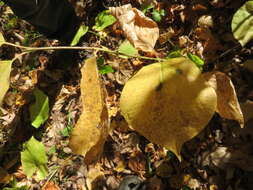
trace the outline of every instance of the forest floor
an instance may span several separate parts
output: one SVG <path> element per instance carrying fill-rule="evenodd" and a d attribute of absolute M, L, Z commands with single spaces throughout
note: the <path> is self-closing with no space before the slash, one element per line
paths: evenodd
<path fill-rule="evenodd" d="M 152 143 L 135 131 L 129 128 L 127 123 L 119 110 L 119 97 L 126 81 L 144 66 L 154 62 L 135 58 L 124 59 L 104 52 L 96 52 L 97 57 L 102 57 L 107 65 L 113 68 L 114 72 L 100 74 L 108 95 L 107 100 L 111 124 L 114 129 L 109 135 L 106 140 L 103 153 L 97 162 L 90 164 L 84 164 L 84 157 L 73 154 L 72 150 L 68 147 L 70 132 L 75 125 L 82 111 L 80 92 L 81 67 L 85 59 L 92 56 L 94 51 L 90 50 L 66 51 L 36 51 L 17 60 L 12 64 L 11 83 L 1 110 L 2 114 L 0 118 L 0 189 L 13 186 L 14 182 L 24 189 L 31 189 L 54 190 L 58 189 L 109 190 L 116 190 L 124 177 L 131 175 L 138 176 L 146 186 L 147 190 L 175 190 L 179 189 L 220 190 L 253 190 L 253 132 L 252 128 L 253 111 L 253 69 L 244 64 L 247 60 L 253 58 L 253 50 L 252 41 L 242 48 L 231 32 L 231 21 L 234 14 L 243 4 L 243 0 L 234 1 L 230 0 L 174 0 L 170 1 L 158 1 L 157 8 L 165 10 L 165 15 L 158 24 L 160 36 L 154 49 L 161 55 L 166 55 L 178 48 L 199 56 L 205 61 L 203 72 L 212 71 L 219 71 L 227 74 L 233 82 L 239 102 L 244 106 L 244 112 L 247 116 L 246 127 L 242 130 L 237 122 L 222 118 L 216 113 L 206 127 L 198 136 L 185 143 L 181 151 L 182 161 L 178 160 L 174 154 L 160 146 Z M 91 31 L 82 38 L 77 46 L 107 47 L 115 50 L 125 38 L 120 29 L 115 29 L 115 25 L 108 27 L 104 32 L 106 36 L 91 29 L 95 22 L 95 17 L 108 6 L 116 6 L 131 3 L 134 7 L 141 9 L 142 1 L 134 0 L 128 0 L 106 1 L 97 3 L 91 1 L 71 0 L 77 14 L 85 25 L 90 26 Z M 32 47 L 44 47 L 61 45 L 57 40 L 48 39 L 36 31 L 33 26 L 15 16 L 6 5 L 0 3 L 0 29 L 7 42 Z M 22 168 L 20 155 L 23 143 L 29 140 L 32 135 L 42 142 L 46 148 L 48 159 L 47 165 L 49 174 L 44 180 L 38 180 L 34 177 L 28 179 Z M 48 120 L 44 125 L 37 129 L 31 126 L 29 115 L 29 106 L 34 100 L 32 92 L 35 87 L 40 89 L 49 97 L 50 113 Z M 20 49 L 4 45 L 0 49 L 0 60 L 10 59 L 20 53 Z M 151 13 L 146 15 L 152 17 Z M 203 30 L 202 25 L 206 25 Z"/>

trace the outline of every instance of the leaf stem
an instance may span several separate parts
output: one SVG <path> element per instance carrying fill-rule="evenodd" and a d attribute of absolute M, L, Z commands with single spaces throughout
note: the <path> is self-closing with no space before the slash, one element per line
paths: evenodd
<path fill-rule="evenodd" d="M 122 55 L 126 56 L 130 58 L 136 58 L 150 60 L 158 61 L 159 62 L 164 61 L 164 59 L 159 58 L 155 58 L 143 56 L 135 55 L 136 56 L 131 56 L 119 53 L 117 50 L 111 50 L 107 48 L 91 47 L 85 47 L 77 46 L 73 47 L 69 46 L 65 46 L 47 47 L 29 47 L 20 45 L 12 44 L 14 43 L 4 42 L 3 44 L 18 48 L 19 48 L 24 51 L 22 54 L 23 55 L 30 52 L 35 51 L 58 50 L 94 50 L 101 51 L 116 55 Z"/>

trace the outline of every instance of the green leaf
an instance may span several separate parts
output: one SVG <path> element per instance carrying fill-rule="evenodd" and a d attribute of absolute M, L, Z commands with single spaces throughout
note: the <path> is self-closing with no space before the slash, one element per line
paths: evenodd
<path fill-rule="evenodd" d="M 144 14 L 146 14 L 149 10 L 154 8 L 155 7 L 151 4 L 146 4 L 148 5 L 143 5 L 141 9 Z"/>
<path fill-rule="evenodd" d="M 233 34 L 235 38 L 239 41 L 242 46 L 246 45 L 249 41 L 253 39 L 253 1 L 247 1 L 234 15 L 232 21 L 232 26 L 231 24 Z"/>
<path fill-rule="evenodd" d="M 117 20 L 114 16 L 110 14 L 108 10 L 106 10 L 102 12 L 98 14 L 98 15 L 95 19 L 95 26 L 93 26 L 93 29 L 97 31 L 101 31 L 105 29 L 107 27 L 111 25 L 117 21 Z"/>
<path fill-rule="evenodd" d="M 53 146 L 48 150 L 47 154 L 50 155 L 54 155 L 52 154 L 56 153 L 57 150 L 55 145 Z"/>
<path fill-rule="evenodd" d="M 26 186 L 22 186 L 20 187 L 10 187 L 12 188 L 6 187 L 2 189 L 4 190 L 26 190 L 30 189 Z"/>
<path fill-rule="evenodd" d="M 197 65 L 195 66 L 198 66 L 201 70 L 204 64 L 204 60 L 203 60 L 199 57 L 196 55 L 189 53 L 187 53 L 187 57 Z"/>
<path fill-rule="evenodd" d="M 79 29 L 75 35 L 71 43 L 71 46 L 73 46 L 77 45 L 79 41 L 81 38 L 82 37 L 88 32 L 89 27 L 84 25 L 81 25 L 79 28 Z"/>
<path fill-rule="evenodd" d="M 114 72 L 114 69 L 109 65 L 104 65 L 105 61 L 103 57 L 99 57 L 99 59 L 98 57 L 96 61 L 98 66 L 99 72 L 101 74 L 105 74 Z"/>
<path fill-rule="evenodd" d="M 155 10 L 152 12 L 152 17 L 154 21 L 159 22 L 160 22 L 162 18 L 161 19 L 161 15 L 159 11 Z"/>
<path fill-rule="evenodd" d="M 6 42 L 4 38 L 2 33 L 0 31 L 0 46 L 4 44 L 4 42 Z"/>
<path fill-rule="evenodd" d="M 5 95 L 9 88 L 10 81 L 9 81 L 11 69 L 12 63 L 13 61 L 12 60 L 8 60 L 2 61 L 0 59 L 0 74 L 1 72 L 0 77 L 0 107 L 2 103 Z"/>
<path fill-rule="evenodd" d="M 119 46 L 118 51 L 119 53 L 124 54 L 128 56 L 136 56 L 138 54 L 138 50 L 127 40 L 125 41 Z"/>
<path fill-rule="evenodd" d="M 114 72 L 114 69 L 109 65 L 105 65 L 100 68 L 99 69 L 99 73 L 104 74 L 110 73 Z"/>
<path fill-rule="evenodd" d="M 73 126 L 68 124 L 61 132 L 62 136 L 65 137 L 69 137 L 73 128 Z"/>
<path fill-rule="evenodd" d="M 44 94 L 41 90 L 37 89 L 35 89 L 33 93 L 35 97 L 35 103 L 31 105 L 29 109 L 30 113 L 30 114 L 32 125 L 33 126 L 36 128 L 40 127 L 48 118 L 49 112 L 49 101 L 47 95 Z"/>
<path fill-rule="evenodd" d="M 41 180 L 45 178 L 47 176 L 48 172 L 46 162 L 47 164 L 47 158 L 44 145 L 33 137 L 32 136 L 28 142 L 24 143 L 23 147 L 23 151 L 21 153 L 21 159 L 22 167 L 24 172 L 29 178 L 36 172 L 38 179 Z"/>
<path fill-rule="evenodd" d="M 181 51 L 179 50 L 174 50 L 176 51 L 171 51 L 166 58 L 173 58 L 182 57 Z"/>

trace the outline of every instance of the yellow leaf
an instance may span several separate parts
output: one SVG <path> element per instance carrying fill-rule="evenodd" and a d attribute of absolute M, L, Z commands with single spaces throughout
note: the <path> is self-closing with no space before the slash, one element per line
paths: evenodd
<path fill-rule="evenodd" d="M 120 101 L 120 105 L 122 113 L 126 120 L 133 128 L 152 142 L 159 144 L 175 152 L 179 156 L 180 150 L 183 143 L 189 140 L 199 133 L 207 124 L 215 112 L 217 102 L 217 98 L 214 89 L 208 86 L 196 65 L 186 58 L 175 58 L 162 63 L 156 63 L 144 67 L 134 76 L 127 82 L 123 90 Z"/>
<path fill-rule="evenodd" d="M 154 47 L 156 42 L 159 37 L 159 29 L 156 23 L 151 19 L 147 17 L 139 10 L 135 8 L 132 8 L 131 4 L 127 4 L 119 7 L 110 7 L 109 9 L 112 15 L 114 15 L 118 20 L 122 29 L 124 32 L 124 34 L 127 38 L 134 46 L 136 48 L 143 51 L 148 52 L 152 52 L 154 51 Z"/>
<path fill-rule="evenodd" d="M 217 107 L 216 111 L 221 117 L 237 121 L 240 125 L 242 128 L 244 125 L 244 119 L 239 102 L 238 101 L 235 89 L 233 84 L 231 80 L 226 74 L 219 72 L 208 72 L 210 73 L 205 73 L 204 76 L 207 80 L 208 84 L 212 87 L 213 87 L 216 92 L 217 96 Z"/>
<path fill-rule="evenodd" d="M 95 57 L 87 59 L 84 65 L 82 69 L 81 68 L 82 75 L 80 87 L 81 87 L 81 97 L 82 101 L 83 111 L 75 127 L 74 128 L 70 138 L 70 147 L 74 153 L 84 155 L 86 163 L 90 163 L 98 159 L 103 150 L 103 146 L 109 132 L 109 123 L 107 107 L 106 108 L 105 99 L 106 93 L 104 88 L 101 83 L 98 71 Z"/>
<path fill-rule="evenodd" d="M 10 80 L 9 82 L 10 74 L 11 70 L 12 60 L 6 60 L 4 61 L 0 61 L 0 74 L 1 72 L 0 79 L 0 107 L 1 105 L 5 95 L 9 88 Z"/>
<path fill-rule="evenodd" d="M 5 41 L 5 40 L 1 32 L 0 33 L 0 47 Z"/>

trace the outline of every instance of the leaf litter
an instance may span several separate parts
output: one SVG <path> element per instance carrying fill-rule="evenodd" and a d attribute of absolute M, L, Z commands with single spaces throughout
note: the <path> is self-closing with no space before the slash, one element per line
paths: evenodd
<path fill-rule="evenodd" d="M 11 79 L 11 87 L 4 101 L 2 111 L 5 115 L 5 121 L 13 125 L 13 119 L 21 115 L 18 110 L 27 109 L 27 102 L 32 102 L 27 93 L 32 91 L 34 85 L 39 85 L 40 89 L 46 89 L 50 100 L 53 105 L 44 129 L 42 141 L 48 150 L 52 147 L 53 152 L 49 157 L 48 162 L 50 177 L 52 171 L 52 182 L 48 186 L 57 186 L 61 189 L 85 189 L 88 183 L 90 188 L 101 189 L 117 189 L 121 180 L 124 176 L 137 174 L 145 181 L 157 184 L 150 188 L 164 189 L 169 188 L 178 189 L 182 188 L 217 189 L 216 183 L 222 189 L 232 189 L 247 188 L 248 183 L 244 183 L 248 174 L 244 172 L 245 168 L 243 163 L 251 161 L 248 148 L 236 152 L 237 150 L 230 151 L 230 146 L 237 146 L 241 147 L 245 144 L 250 147 L 248 139 L 250 133 L 235 130 L 239 126 L 231 120 L 241 121 L 239 110 L 234 103 L 234 116 L 227 119 L 221 118 L 215 114 L 205 129 L 193 139 L 184 144 L 181 152 L 183 160 L 180 164 L 176 160 L 166 156 L 166 150 L 159 146 L 150 142 L 131 129 L 118 112 L 118 108 L 120 93 L 124 85 L 130 77 L 144 66 L 152 62 L 135 59 L 123 59 L 99 52 L 99 56 L 103 56 L 107 64 L 111 65 L 115 72 L 102 74 L 101 81 L 105 84 L 108 94 L 111 122 L 115 130 L 110 133 L 105 141 L 104 150 L 96 165 L 84 165 L 82 157 L 73 155 L 68 147 L 69 138 L 60 133 L 68 124 L 68 117 L 71 116 L 75 125 L 83 108 L 82 103 L 78 98 L 80 94 L 79 79 L 72 79 L 68 81 L 74 74 L 73 70 L 68 70 L 68 76 L 63 80 L 69 84 L 64 84 L 55 102 L 51 92 L 56 91 L 57 84 L 62 83 L 62 70 L 48 69 L 48 62 L 43 69 L 38 72 L 38 81 L 33 82 L 31 75 L 29 76 L 27 70 L 20 70 L 21 66 L 18 62 L 14 63 Z M 157 25 L 161 34 L 171 26 L 173 33 L 166 37 L 161 43 L 157 40 L 154 50 L 165 54 L 174 49 L 168 40 L 179 46 L 178 39 L 182 39 L 182 52 L 197 55 L 205 61 L 204 70 L 212 71 L 213 67 L 226 74 L 231 78 L 225 83 L 230 86 L 228 92 L 236 92 L 238 102 L 242 103 L 246 100 L 252 100 L 250 82 L 250 75 L 240 67 L 243 62 L 249 58 L 252 53 L 249 48 L 235 52 L 231 51 L 220 58 L 219 52 L 230 48 L 236 43 L 228 36 L 227 24 L 232 10 L 234 11 L 241 6 L 243 2 L 221 1 L 217 0 L 209 3 L 198 1 L 187 2 L 183 1 L 162 3 L 158 2 L 153 3 L 154 9 L 164 9 L 166 14 Z M 126 38 L 122 36 L 113 36 L 112 26 L 106 28 L 107 36 L 103 39 L 88 32 L 82 37 L 89 46 L 100 45 L 117 49 Z M 229 162 L 228 167 L 212 167 L 212 164 L 199 167 L 198 162 L 204 153 L 216 152 L 215 158 L 212 153 L 211 160 L 219 159 L 222 154 L 222 150 L 232 152 L 232 155 L 242 155 Z M 28 180 L 20 170 L 19 184 L 26 184 L 32 188 L 47 187 L 43 181 L 36 183 L 34 179 Z M 171 160 L 165 168 L 165 172 L 171 173 L 170 177 L 160 177 L 161 171 L 157 173 L 158 161 Z M 214 26 L 205 30 L 206 24 L 197 24 L 202 15 L 211 15 Z M 23 35 L 22 30 L 31 27 L 19 21 L 15 33 Z M 11 29 L 8 32 L 4 31 L 5 36 L 8 41 L 12 39 L 19 41 Z M 95 167 L 98 168 L 89 183 L 87 173 Z M 20 79 L 15 73 L 22 73 L 20 77 L 21 81 L 13 85 L 12 78 Z M 150 170 L 143 170 L 145 159 Z M 234 101 L 234 95 L 229 93 L 228 100 Z M 10 156 L 4 156 L 3 163 L 9 160 Z M 80 1 L 75 1 L 75 6 L 80 8 Z M 21 117 L 22 122 L 28 123 L 26 117 Z M 213 146 L 219 146 L 227 148 L 212 149 Z M 238 175 L 239 168 L 246 175 Z M 133 1 L 131 7 L 136 7 L 136 1 Z M 44 54 L 45 57 L 50 59 L 51 54 Z M 78 15 L 86 15 L 79 10 Z M 16 96 L 15 87 L 23 92 L 18 91 Z M 50 45 L 56 42 L 46 41 Z M 9 49 L 4 46 L 0 51 L 4 50 Z M 212 62 L 209 60 L 217 60 L 218 57 L 219 61 Z M 148 13 L 146 17 L 153 18 Z M 102 177 L 97 176 L 102 171 Z M 202 28 L 195 31 L 195 27 Z M 238 138 L 234 139 L 234 135 L 238 135 Z M 21 125 L 19 120 L 16 125 Z M 186 171 L 192 175 L 185 174 Z M 228 176 L 222 177 L 224 173 Z M 138 5 L 137 9 L 142 10 Z M 45 43 L 44 38 L 41 43 Z M 54 167 L 59 167 L 56 171 Z M 228 142 L 229 136 L 231 142 Z M 26 127 L 23 131 L 27 131 Z"/>

